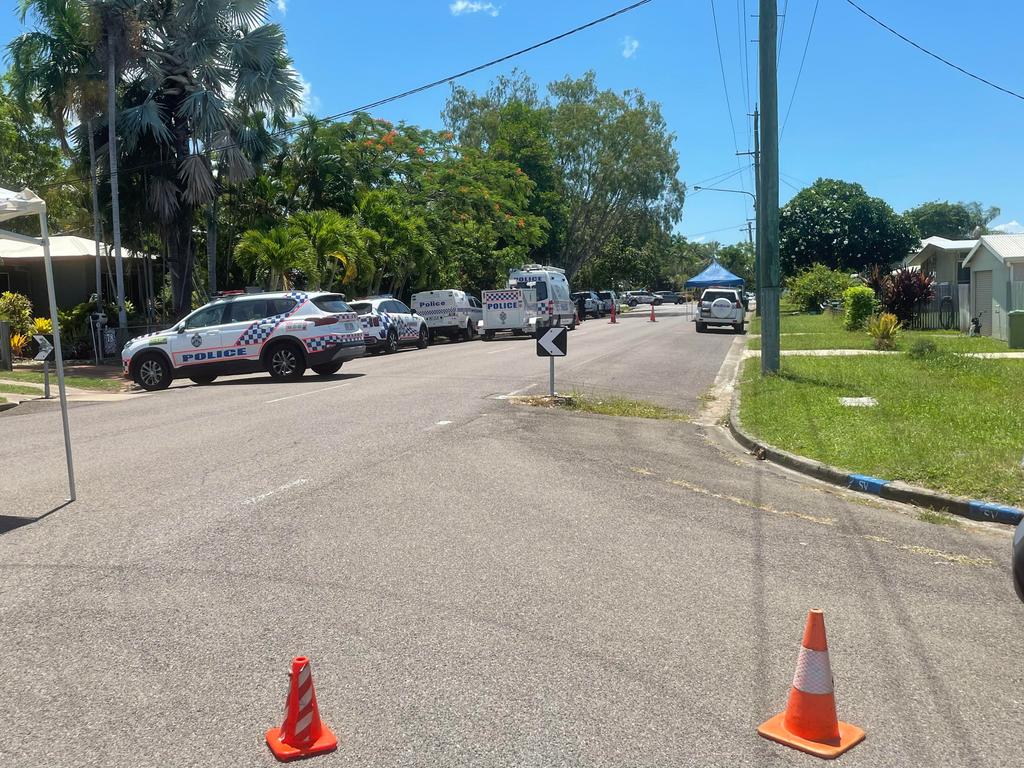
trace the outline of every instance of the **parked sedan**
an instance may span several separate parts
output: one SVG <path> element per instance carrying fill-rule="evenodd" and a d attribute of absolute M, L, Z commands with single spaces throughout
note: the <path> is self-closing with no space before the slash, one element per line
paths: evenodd
<path fill-rule="evenodd" d="M 665 290 L 666 291 L 659 291 L 655 292 L 655 295 L 660 297 L 664 303 L 673 304 L 679 304 L 683 303 L 683 299 L 678 292 Z"/>
<path fill-rule="evenodd" d="M 579 291 L 571 294 L 572 302 L 577 303 L 582 296 L 585 302 L 584 314 L 596 318 L 601 318 L 604 314 L 603 302 L 594 291 Z"/>
<path fill-rule="evenodd" d="M 624 294 L 625 301 L 629 306 L 634 307 L 640 304 L 652 304 L 656 306 L 663 304 L 663 298 L 645 290 L 639 290 L 637 291 L 629 291 Z"/>
<path fill-rule="evenodd" d="M 598 297 L 602 300 L 604 310 L 606 313 L 610 313 L 613 307 L 619 299 L 615 291 L 601 291 L 597 292 Z"/>

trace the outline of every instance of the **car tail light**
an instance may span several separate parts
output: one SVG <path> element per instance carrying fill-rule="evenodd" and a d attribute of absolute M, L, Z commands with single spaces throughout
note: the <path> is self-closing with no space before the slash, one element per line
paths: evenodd
<path fill-rule="evenodd" d="M 380 327 L 381 323 L 379 316 L 374 315 L 370 317 L 369 324 L 374 327 Z"/>
<path fill-rule="evenodd" d="M 340 322 L 340 317 L 333 315 L 327 315 L 325 316 L 307 318 L 307 322 L 312 322 L 315 326 L 331 325 Z"/>
<path fill-rule="evenodd" d="M 741 303 L 739 301 L 735 301 L 733 306 L 735 307 L 733 308 L 739 308 L 741 307 Z"/>

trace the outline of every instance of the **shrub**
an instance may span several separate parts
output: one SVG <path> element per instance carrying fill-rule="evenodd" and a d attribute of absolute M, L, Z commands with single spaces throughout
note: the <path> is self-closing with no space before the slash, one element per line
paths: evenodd
<path fill-rule="evenodd" d="M 850 285 L 849 275 L 839 271 L 831 270 L 820 264 L 814 265 L 787 280 L 788 299 L 799 307 L 802 312 L 817 312 L 823 303 L 840 299 L 845 291 Z"/>
<path fill-rule="evenodd" d="M 50 318 L 42 317 L 36 317 L 33 321 L 32 334 L 40 334 L 47 335 L 52 333 L 52 322 Z"/>
<path fill-rule="evenodd" d="M 874 315 L 869 318 L 867 324 L 867 332 L 874 340 L 876 350 L 890 350 L 894 348 L 896 339 L 901 329 L 899 319 L 892 313 L 884 312 L 880 315 Z"/>
<path fill-rule="evenodd" d="M 16 357 L 24 357 L 28 349 L 32 337 L 25 334 L 17 332 L 12 332 L 10 339 L 10 344 L 12 355 Z"/>
<path fill-rule="evenodd" d="M 934 287 L 932 277 L 917 270 L 912 270 L 908 268 L 902 268 L 889 275 L 883 284 L 882 303 L 884 311 L 895 315 L 901 324 L 909 324 L 913 319 L 918 302 L 928 301 L 934 298 Z"/>
<path fill-rule="evenodd" d="M 938 354 L 938 348 L 934 341 L 927 339 L 917 339 L 911 346 L 907 353 L 910 358 L 918 360 L 933 357 Z"/>
<path fill-rule="evenodd" d="M 12 292 L 5 292 L 0 295 L 0 320 L 10 323 L 13 332 L 28 334 L 32 328 L 31 303 L 26 296 Z"/>
<path fill-rule="evenodd" d="M 861 330 L 870 316 L 875 313 L 875 295 L 872 289 L 866 286 L 855 286 L 847 288 L 843 295 L 845 311 L 844 318 L 844 327 L 850 331 Z"/>

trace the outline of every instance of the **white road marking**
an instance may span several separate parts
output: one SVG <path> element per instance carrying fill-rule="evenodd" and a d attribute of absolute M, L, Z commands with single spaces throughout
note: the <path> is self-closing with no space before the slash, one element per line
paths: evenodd
<path fill-rule="evenodd" d="M 515 348 L 514 346 L 503 347 L 503 348 L 487 352 L 486 354 L 492 355 L 504 352 L 509 351 Z"/>
<path fill-rule="evenodd" d="M 265 404 L 274 403 L 290 399 L 336 389 L 348 386 L 352 382 L 346 382 L 346 383 L 309 391 L 299 393 L 266 401 Z"/>
<path fill-rule="evenodd" d="M 448 420 L 437 421 L 436 424 L 438 426 L 443 426 L 448 425 L 452 423 L 452 421 Z"/>
<path fill-rule="evenodd" d="M 501 400 L 505 400 L 516 395 L 527 391 L 538 385 L 535 384 L 530 384 L 520 389 L 507 393 L 503 395 L 498 395 L 494 397 L 494 399 Z"/>
<path fill-rule="evenodd" d="M 299 478 L 290 482 L 264 493 L 244 500 L 243 504 L 249 505 L 258 503 L 269 497 L 282 492 L 309 482 L 309 478 Z"/>

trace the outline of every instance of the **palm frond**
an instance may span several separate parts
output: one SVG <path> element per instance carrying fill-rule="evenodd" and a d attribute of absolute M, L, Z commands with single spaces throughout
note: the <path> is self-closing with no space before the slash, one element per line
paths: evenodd
<path fill-rule="evenodd" d="M 186 157 L 179 166 L 178 177 L 184 187 L 182 194 L 185 200 L 192 204 L 202 204 L 211 201 L 215 194 L 215 183 L 209 166 L 204 156 L 192 154 Z"/>
<path fill-rule="evenodd" d="M 199 136 L 210 136 L 225 129 L 229 122 L 228 105 L 217 93 L 204 89 L 200 89 L 190 92 L 180 103 L 176 112 L 176 117 L 188 120 L 193 128 L 193 133 Z"/>
<path fill-rule="evenodd" d="M 180 207 L 180 203 L 178 199 L 178 187 L 174 182 L 168 179 L 158 177 L 149 179 L 148 188 L 148 200 L 150 208 L 156 213 L 162 222 L 166 223 L 172 221 Z"/>
<path fill-rule="evenodd" d="M 174 138 L 164 122 L 163 110 L 150 93 L 141 104 L 122 110 L 118 116 L 118 121 L 124 141 L 126 152 L 132 152 L 137 146 L 144 133 L 149 132 L 159 144 L 170 145 Z"/>
<path fill-rule="evenodd" d="M 232 60 L 235 66 L 241 69 L 250 69 L 265 72 L 273 67 L 278 55 L 285 49 L 285 37 L 282 28 L 275 24 L 266 24 L 252 29 L 239 35 L 230 45 L 230 52 Z"/>

